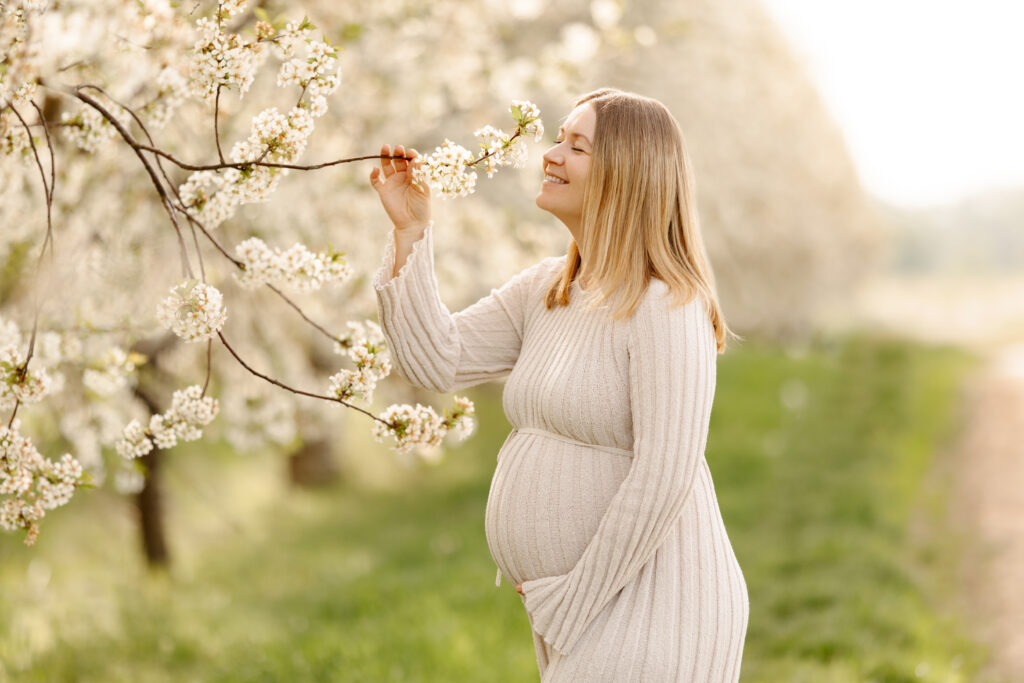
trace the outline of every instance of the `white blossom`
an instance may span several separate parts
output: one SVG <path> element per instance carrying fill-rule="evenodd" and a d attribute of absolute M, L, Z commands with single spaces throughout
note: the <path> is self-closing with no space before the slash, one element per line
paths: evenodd
<path fill-rule="evenodd" d="M 230 168 L 220 173 L 210 170 L 193 172 L 179 188 L 179 194 L 183 203 L 189 208 L 191 213 L 209 229 L 215 228 L 233 215 L 242 198 L 236 187 L 243 179 L 239 169 Z"/>
<path fill-rule="evenodd" d="M 348 325 L 350 329 L 349 335 L 339 338 L 335 345 L 335 351 L 348 354 L 356 366 L 355 370 L 343 369 L 330 378 L 329 395 L 347 401 L 354 398 L 363 400 L 368 404 L 372 402 L 373 392 L 377 382 L 390 374 L 392 367 L 383 340 L 379 325 L 368 320 L 366 327 L 361 323 L 349 321 Z"/>
<path fill-rule="evenodd" d="M 442 418 L 430 407 L 417 403 L 415 407 L 405 404 L 392 404 L 377 417 L 395 426 L 391 427 L 376 421 L 373 426 L 373 435 L 376 441 L 383 442 L 385 436 L 390 435 L 395 438 L 394 450 L 400 453 L 405 453 L 419 447 L 432 447 L 440 444 L 445 434 Z"/>
<path fill-rule="evenodd" d="M 522 135 L 529 137 L 532 135 L 535 141 L 540 141 L 544 132 L 543 124 L 539 107 L 530 101 L 522 100 L 513 100 L 509 109 L 516 121 Z"/>
<path fill-rule="evenodd" d="M 276 57 L 282 60 L 286 60 L 292 57 L 296 49 L 301 43 L 307 39 L 311 25 L 306 21 L 292 20 L 287 23 L 285 28 L 272 44 L 272 48 Z"/>
<path fill-rule="evenodd" d="M 45 368 L 29 369 L 26 365 L 25 356 L 19 353 L 16 346 L 9 344 L 0 349 L 0 409 L 6 409 L 14 406 L 16 402 L 27 403 L 37 403 L 48 393 L 52 392 L 54 388 L 50 375 Z"/>
<path fill-rule="evenodd" d="M 386 339 L 380 326 L 376 321 L 368 319 L 364 322 L 354 321 L 347 321 L 346 325 L 349 330 L 348 334 L 339 337 L 334 346 L 335 354 L 348 355 L 349 349 L 356 345 L 364 344 L 368 342 L 374 346 L 383 348 L 386 344 Z"/>
<path fill-rule="evenodd" d="M 289 163 L 297 159 L 305 149 L 307 141 L 313 130 L 313 116 L 308 110 L 294 106 L 287 114 L 281 114 L 276 107 L 271 107 L 256 115 L 252 120 L 249 138 L 234 145 L 230 154 L 233 161 L 239 163 L 254 161 L 262 161 L 270 163 Z M 274 169 L 284 173 L 288 169 Z"/>
<path fill-rule="evenodd" d="M 378 417 L 389 425 L 376 421 L 373 426 L 373 435 L 376 441 L 383 442 L 385 436 L 391 435 L 395 440 L 393 448 L 396 452 L 405 453 L 415 449 L 423 453 L 440 445 L 445 435 L 450 431 L 454 431 L 459 438 L 466 438 L 473 430 L 474 405 L 467 398 L 454 396 L 456 407 L 452 413 L 441 417 L 430 407 L 417 403 L 416 406 L 393 404 L 383 411 Z"/>
<path fill-rule="evenodd" d="M 160 323 L 186 341 L 191 342 L 202 341 L 214 337 L 224 325 L 227 314 L 222 302 L 224 298 L 217 289 L 207 284 L 191 281 L 187 281 L 172 288 L 171 294 L 161 302 L 158 308 L 158 319 Z"/>
<path fill-rule="evenodd" d="M 146 434 L 138 420 L 133 420 L 125 426 L 121 439 L 115 444 L 116 451 L 125 459 L 132 459 L 144 456 L 150 452 L 153 448 L 153 443 Z"/>
<path fill-rule="evenodd" d="M 5 499 L 0 507 L 0 527 L 9 530 L 24 528 L 27 532 L 25 543 L 31 545 L 38 535 L 38 523 L 44 516 L 46 510 L 52 510 L 67 503 L 77 487 L 82 483 L 83 469 L 73 456 L 66 454 L 56 463 L 42 456 L 29 439 L 20 434 L 17 424 L 11 427 L 0 426 L 0 495 L 12 496 Z"/>
<path fill-rule="evenodd" d="M 450 430 L 458 440 L 463 440 L 469 437 L 473 432 L 475 428 L 475 421 L 472 419 L 475 414 L 475 406 L 468 398 L 455 396 L 456 410 L 452 413 L 452 418 L 453 425 Z"/>
<path fill-rule="evenodd" d="M 194 44 L 192 59 L 190 66 L 190 81 L 193 93 L 196 97 L 209 99 L 214 97 L 219 86 L 238 89 L 240 96 L 245 94 L 251 86 L 263 52 L 264 45 L 260 42 L 246 43 L 236 34 L 225 32 L 217 22 L 203 16 L 196 23 L 197 38 Z"/>
<path fill-rule="evenodd" d="M 500 166 L 511 166 L 522 169 L 525 165 L 527 157 L 526 147 L 522 140 L 518 138 L 513 140 L 509 134 L 489 125 L 477 130 L 474 134 L 478 139 L 482 151 L 481 158 L 484 163 L 488 177 L 492 177 Z"/>
<path fill-rule="evenodd" d="M 146 104 L 142 111 L 148 114 L 149 118 L 148 127 L 158 130 L 164 128 L 189 95 L 189 88 L 187 79 L 176 69 L 170 66 L 166 66 L 157 75 L 156 82 L 159 87 L 158 93 L 154 100 Z"/>
<path fill-rule="evenodd" d="M 489 125 L 475 131 L 481 148 L 480 156 L 475 159 L 471 152 L 447 139 L 431 154 L 420 158 L 418 165 L 413 168 L 413 180 L 419 184 L 430 189 L 432 193 L 443 198 L 468 195 L 474 191 L 477 176 L 472 166 L 483 161 L 488 177 L 492 177 L 499 167 L 508 165 L 521 168 L 526 164 L 527 150 L 521 136 L 532 136 L 538 141 L 544 133 L 539 108 L 533 103 L 523 100 L 514 100 L 509 109 L 517 123 L 515 131 L 511 134 Z"/>
<path fill-rule="evenodd" d="M 94 361 L 93 366 L 85 369 L 82 376 L 83 385 L 97 395 L 107 397 L 128 386 L 131 374 L 135 369 L 136 355 L 129 354 L 117 346 L 112 346 L 104 354 Z"/>
<path fill-rule="evenodd" d="M 477 175 L 468 165 L 474 163 L 474 157 L 471 152 L 446 138 L 441 146 L 436 147 L 434 153 L 420 158 L 420 164 L 413 169 L 413 180 L 419 184 L 429 188 L 433 194 L 446 198 L 452 196 L 465 196 L 472 193 L 475 187 Z"/>
<path fill-rule="evenodd" d="M 330 377 L 329 394 L 345 401 L 353 399 L 362 400 L 367 404 L 371 403 L 378 376 L 370 367 L 365 367 L 354 370 L 344 369 Z"/>
<path fill-rule="evenodd" d="M 174 392 L 172 399 L 172 406 L 167 415 L 172 416 L 176 423 L 184 422 L 196 427 L 206 426 L 216 417 L 219 407 L 216 399 L 202 395 L 202 388 L 198 385 L 191 385 L 185 389 Z"/>
<path fill-rule="evenodd" d="M 272 249 L 261 240 L 253 236 L 236 246 L 235 253 L 244 266 L 244 270 L 235 276 L 244 287 L 252 288 L 267 284 L 272 284 L 303 292 L 316 291 L 329 281 L 344 281 L 351 277 L 353 271 L 346 263 L 341 252 L 313 253 L 298 242 L 284 252 L 277 248 Z"/>
<path fill-rule="evenodd" d="M 249 0 L 219 0 L 219 11 L 224 18 L 232 18 L 240 14 L 244 9 L 248 1 Z"/>
<path fill-rule="evenodd" d="M 121 439 L 116 446 L 118 453 L 126 459 L 133 459 L 149 453 L 154 446 L 163 449 L 172 448 L 180 441 L 194 441 L 202 437 L 202 428 L 209 424 L 218 414 L 219 406 L 217 399 L 203 395 L 203 389 L 198 385 L 192 385 L 187 388 L 173 392 L 171 408 L 162 414 L 155 414 L 150 417 L 147 430 L 136 420 L 132 420 L 125 428 Z"/>
<path fill-rule="evenodd" d="M 107 141 L 114 137 L 117 133 L 113 125 L 98 111 L 90 106 L 82 104 L 76 113 L 63 112 L 61 118 L 63 131 L 67 138 L 83 150 L 90 153 L 97 153 Z M 123 126 L 125 121 L 118 118 Z M 116 117 L 118 115 L 108 108 Z"/>

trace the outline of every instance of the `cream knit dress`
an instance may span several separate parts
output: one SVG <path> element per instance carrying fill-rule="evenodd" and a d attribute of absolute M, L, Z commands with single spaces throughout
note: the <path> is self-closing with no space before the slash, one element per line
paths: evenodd
<path fill-rule="evenodd" d="M 671 307 L 665 283 L 653 278 L 641 306 L 628 321 L 610 321 L 607 306 L 586 313 L 579 283 L 573 285 L 569 306 L 546 310 L 542 299 L 547 286 L 564 266 L 566 255 L 543 259 L 463 311 L 451 314 L 439 297 L 435 274 L 431 223 L 396 277 L 392 277 L 395 254 L 392 229 L 381 267 L 373 276 L 381 323 L 397 373 L 411 383 L 431 391 L 446 393 L 504 377 L 503 410 L 514 427 L 499 452 L 485 512 L 485 535 L 499 574 L 522 586 L 542 683 L 737 682 L 750 610 L 746 584 L 724 527 L 704 452 L 715 388 L 717 355 L 713 327 L 700 297 L 681 307 Z"/>

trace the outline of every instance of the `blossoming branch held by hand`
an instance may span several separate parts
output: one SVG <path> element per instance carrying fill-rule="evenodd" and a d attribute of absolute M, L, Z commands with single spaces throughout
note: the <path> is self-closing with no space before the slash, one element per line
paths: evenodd
<path fill-rule="evenodd" d="M 421 158 L 413 166 L 413 181 L 430 189 L 432 194 L 445 198 L 452 196 L 465 196 L 474 192 L 477 175 L 472 167 L 483 162 L 488 176 L 492 178 L 498 167 L 511 165 L 516 168 L 524 168 L 527 157 L 523 136 L 531 136 L 538 142 L 544 131 L 539 108 L 530 101 L 512 101 L 509 109 L 517 124 L 511 135 L 489 125 L 477 130 L 474 135 L 479 139 L 481 150 L 479 157 L 474 158 L 471 152 L 446 138 L 441 146 L 436 147 L 434 153 Z"/>

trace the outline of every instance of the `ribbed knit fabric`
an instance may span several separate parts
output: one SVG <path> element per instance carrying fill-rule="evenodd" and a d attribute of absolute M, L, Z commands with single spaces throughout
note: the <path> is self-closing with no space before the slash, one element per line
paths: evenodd
<path fill-rule="evenodd" d="M 522 600 L 530 622 L 542 683 L 595 682 L 737 682 L 749 613 L 747 586 L 724 527 L 704 452 L 715 389 L 717 356 L 713 326 L 701 297 L 673 308 L 665 282 L 653 279 L 640 307 L 628 321 L 610 321 L 607 306 L 584 312 L 581 287 L 574 283 L 569 306 L 545 310 L 543 292 L 565 264 L 565 255 L 543 259 L 463 311 L 451 314 L 439 298 L 435 274 L 431 223 L 396 277 L 392 277 L 395 255 L 392 229 L 381 266 L 372 279 L 378 298 L 380 320 L 396 371 L 412 384 L 443 394 L 487 381 L 506 378 L 502 404 L 513 429 L 500 450 L 485 513 L 485 533 L 499 572 L 514 584 L 522 582 Z"/>

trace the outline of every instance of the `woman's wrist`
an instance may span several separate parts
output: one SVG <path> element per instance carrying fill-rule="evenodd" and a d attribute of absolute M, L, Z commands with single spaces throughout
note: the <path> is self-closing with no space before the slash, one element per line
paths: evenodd
<path fill-rule="evenodd" d="M 395 225 L 394 232 L 396 241 L 400 240 L 406 242 L 411 242 L 418 241 L 424 234 L 431 221 L 428 220 L 414 223 L 401 227 Z"/>

